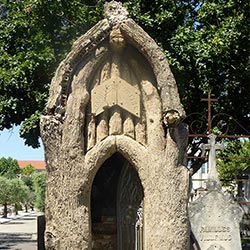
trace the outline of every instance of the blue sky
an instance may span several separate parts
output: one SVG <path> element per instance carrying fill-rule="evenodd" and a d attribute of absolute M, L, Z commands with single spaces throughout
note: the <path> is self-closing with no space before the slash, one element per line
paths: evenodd
<path fill-rule="evenodd" d="M 41 147 L 37 149 L 33 149 L 32 147 L 25 146 L 24 144 L 24 140 L 19 137 L 19 127 L 14 127 L 13 129 L 0 131 L 0 158 L 3 157 L 8 158 L 6 157 L 11 157 L 17 160 L 43 160 L 44 158 L 44 151 L 41 142 Z"/>

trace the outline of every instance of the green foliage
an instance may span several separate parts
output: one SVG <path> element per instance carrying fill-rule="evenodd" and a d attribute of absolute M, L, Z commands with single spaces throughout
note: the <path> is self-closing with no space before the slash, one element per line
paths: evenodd
<path fill-rule="evenodd" d="M 20 173 L 20 169 L 18 164 L 16 160 L 15 160 L 10 157 L 6 158 L 2 157 L 1 159 L 0 157 L 0 176 L 3 176 L 9 178 L 16 178 L 19 173 Z"/>
<path fill-rule="evenodd" d="M 36 170 L 36 168 L 32 165 L 30 164 L 28 165 L 22 169 L 21 170 L 22 175 L 29 176 L 31 176 Z"/>
<path fill-rule="evenodd" d="M 183 103 L 188 113 L 191 113 L 197 110 L 197 103 L 200 103 L 200 97 L 210 89 L 220 101 L 215 106 L 216 112 L 225 112 L 231 115 L 243 124 L 247 129 L 249 110 L 248 111 L 249 101 L 248 95 L 249 89 L 249 28 L 247 14 L 248 4 L 243 1 L 230 0 L 232 1 L 199 1 L 200 6 L 194 14 L 188 16 L 183 25 L 177 27 L 173 35 L 169 40 L 169 46 L 166 47 L 169 53 L 170 61 L 178 83 L 181 83 L 180 91 Z"/>
<path fill-rule="evenodd" d="M 28 186 L 31 192 L 35 191 L 34 190 L 33 185 L 33 179 L 32 175 L 34 174 L 36 170 L 35 167 L 30 164 L 28 165 L 22 169 L 21 170 L 21 174 L 22 172 L 21 177 L 22 181 L 24 182 L 26 186 Z"/>
<path fill-rule="evenodd" d="M 7 177 L 0 176 L 0 204 L 11 204 L 13 202 L 12 195 L 13 189 L 12 191 L 11 179 L 5 178 Z"/>
<path fill-rule="evenodd" d="M 33 184 L 35 192 L 35 207 L 41 211 L 44 212 L 45 210 L 45 201 L 46 183 L 46 173 L 44 172 L 37 172 L 33 174 Z"/>
<path fill-rule="evenodd" d="M 44 211 L 45 197 L 45 189 L 46 185 L 45 180 L 45 173 L 40 173 L 36 171 L 35 167 L 30 164 L 24 168 L 22 169 L 22 173 L 21 178 L 22 180 L 29 189 L 29 194 L 27 199 L 25 205 L 33 207 L 34 206 L 33 204 L 35 203 L 35 207 L 39 209 L 40 211 Z"/>
<path fill-rule="evenodd" d="M 153 37 L 165 52 L 177 82 L 182 102 L 187 114 L 202 110 L 206 111 L 206 103 L 200 103 L 200 99 L 211 89 L 213 94 L 220 99 L 214 106 L 216 112 L 224 112 L 231 115 L 247 129 L 249 122 L 249 109 L 250 104 L 249 93 L 249 40 L 250 28 L 248 14 L 249 9 L 248 1 L 228 0 L 198 0 L 186 1 L 158 0 L 156 1 L 135 0 L 131 1 L 122 1 L 129 11 L 131 17 Z M 102 18 L 103 1 L 93 1 L 74 0 L 70 1 L 56 0 L 45 1 L 41 0 L 32 1 L 28 0 L 21 1 L 3 1 L 0 5 L 0 129 L 10 128 L 14 125 L 22 124 L 20 134 L 25 140 L 26 144 L 38 147 L 39 128 L 38 130 L 39 117 L 43 112 L 48 95 L 49 84 L 57 66 L 69 51 L 74 40 L 86 31 Z M 230 133 L 243 133 L 235 129 Z"/>
<path fill-rule="evenodd" d="M 238 141 L 234 142 L 230 142 L 226 144 L 226 150 L 220 154 L 221 159 L 217 159 L 218 170 L 220 178 L 226 180 L 231 180 L 236 179 L 243 176 L 245 174 L 246 170 L 250 171 L 250 140 L 246 140 L 243 142 Z M 226 182 L 226 185 L 231 183 L 230 182 Z"/>
<path fill-rule="evenodd" d="M 95 1 L 84 1 L 83 4 L 81 0 L 65 1 L 55 0 L 49 1 L 37 0 L 35 1 L 26 0 L 22 1 L 2 1 L 0 4 L 0 130 L 5 128 L 9 129 L 14 125 L 18 125 L 22 123 L 20 133 L 21 137 L 25 138 L 25 143 L 34 147 L 40 146 L 38 141 L 39 133 L 39 117 L 43 110 L 47 100 L 49 84 L 56 68 L 65 55 L 74 40 L 83 33 L 87 31 L 101 16 L 101 3 L 95 3 Z"/>
<path fill-rule="evenodd" d="M 29 189 L 22 180 L 15 178 L 13 179 L 11 179 L 12 191 L 13 189 L 12 196 L 12 202 L 15 203 L 20 203 L 18 202 L 24 203 L 28 199 L 29 193 Z"/>
<path fill-rule="evenodd" d="M 21 180 L 16 178 L 10 179 L 7 178 L 3 176 L 0 176 L 0 204 L 5 205 L 3 206 L 7 207 L 7 205 L 14 205 L 20 203 L 25 203 L 28 198 L 29 194 L 29 189 Z M 4 217 L 7 217 L 7 215 L 5 212 Z"/>

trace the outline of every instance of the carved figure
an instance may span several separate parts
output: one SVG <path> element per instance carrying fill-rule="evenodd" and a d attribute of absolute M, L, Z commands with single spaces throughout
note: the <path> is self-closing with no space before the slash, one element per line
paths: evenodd
<path fill-rule="evenodd" d="M 140 82 L 128 60 L 124 59 L 125 50 L 127 49 L 127 53 L 130 49 L 126 47 L 127 44 L 119 28 L 117 28 L 111 31 L 109 39 L 109 44 L 111 52 L 105 61 L 95 74 L 95 78 L 93 79 L 94 85 L 91 91 L 91 106 L 88 110 L 92 113 L 88 114 L 91 118 L 88 120 L 87 143 L 87 150 L 91 149 L 96 143 L 104 139 L 109 135 L 115 135 L 124 134 L 138 141 L 143 144 L 146 142 L 145 129 L 146 129 L 144 115 L 141 106 L 141 99 Z M 148 80 L 147 85 L 153 85 Z M 141 82 L 145 85 L 144 81 Z"/>

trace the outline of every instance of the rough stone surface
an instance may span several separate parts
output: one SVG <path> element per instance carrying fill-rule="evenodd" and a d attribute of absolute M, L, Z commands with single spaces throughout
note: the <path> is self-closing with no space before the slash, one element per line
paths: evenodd
<path fill-rule="evenodd" d="M 143 208 L 143 245 L 145 250 L 188 249 L 189 243 L 189 227 L 187 211 L 189 176 L 187 169 L 183 166 L 185 159 L 184 155 L 186 128 L 178 123 L 184 114 L 183 108 L 180 103 L 176 84 L 163 53 L 153 40 L 132 20 L 127 17 L 126 11 L 119 3 L 111 2 L 106 7 L 106 17 L 76 41 L 67 57 L 58 68 L 51 84 L 49 100 L 47 106 L 47 115 L 42 117 L 40 126 L 42 138 L 44 144 L 47 174 L 46 217 L 46 249 L 63 249 L 88 250 L 92 249 L 93 242 L 91 230 L 91 207 L 90 200 L 92 184 L 96 174 L 103 163 L 115 153 L 120 153 L 137 171 L 144 191 Z M 111 97 L 105 106 L 105 94 L 119 90 L 116 84 L 119 79 L 129 85 L 130 90 L 136 90 L 137 94 L 128 92 L 122 94 L 122 100 L 128 101 L 125 106 L 123 102 L 110 103 Z M 98 105 L 92 102 L 93 91 L 101 86 L 105 89 L 106 83 L 111 79 L 115 79 L 114 88 L 107 87 L 107 92 L 101 92 L 101 106 L 97 114 L 92 110 Z M 140 107 L 135 108 L 130 104 L 140 96 Z M 168 114 L 165 123 L 162 117 Z"/>

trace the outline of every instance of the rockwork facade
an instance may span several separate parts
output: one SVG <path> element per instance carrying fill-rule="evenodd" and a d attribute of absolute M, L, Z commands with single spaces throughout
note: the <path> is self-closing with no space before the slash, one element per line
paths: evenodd
<path fill-rule="evenodd" d="M 47 174 L 46 221 L 46 249 L 63 249 L 88 250 L 92 249 L 157 250 L 188 249 L 190 232 L 187 214 L 189 175 L 185 167 L 186 128 L 180 122 L 184 114 L 180 101 L 176 84 L 164 55 L 157 45 L 129 16 L 120 3 L 111 2 L 105 6 L 105 18 L 77 40 L 74 44 L 71 51 L 58 68 L 51 84 L 49 100 L 47 106 L 47 115 L 41 118 L 41 136 L 44 144 Z M 110 195 L 104 193 L 105 187 Z"/>

